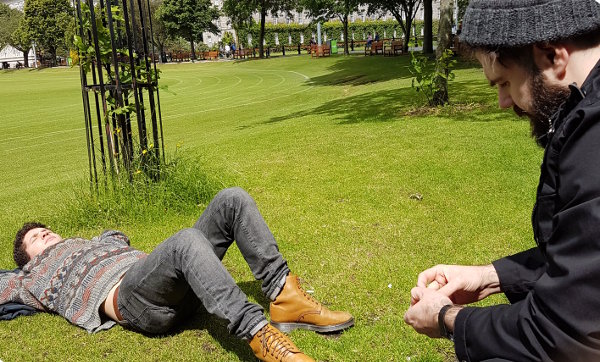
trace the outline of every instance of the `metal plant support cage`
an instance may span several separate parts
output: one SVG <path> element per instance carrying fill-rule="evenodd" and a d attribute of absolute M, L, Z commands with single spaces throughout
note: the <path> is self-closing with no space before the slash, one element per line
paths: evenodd
<path fill-rule="evenodd" d="M 150 52 L 152 25 L 149 13 L 149 0 L 73 0 L 76 17 L 77 33 L 75 40 L 78 58 L 74 63 L 79 64 L 87 144 L 90 184 L 98 188 L 98 175 L 97 164 L 100 162 L 105 181 L 109 172 L 113 178 L 125 172 L 130 182 L 135 175 L 143 172 L 154 180 L 159 179 L 161 166 L 165 162 L 163 132 L 158 85 L 158 72 L 153 44 Z M 90 105 L 90 98 L 94 99 L 95 108 Z"/>

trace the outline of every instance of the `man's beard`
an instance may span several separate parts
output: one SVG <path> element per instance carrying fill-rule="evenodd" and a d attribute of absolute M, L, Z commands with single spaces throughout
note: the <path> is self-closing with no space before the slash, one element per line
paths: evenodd
<path fill-rule="evenodd" d="M 561 104 L 566 101 L 570 94 L 569 88 L 555 85 L 549 85 L 545 83 L 543 74 L 538 73 L 532 76 L 531 86 L 532 98 L 532 113 L 527 113 L 516 105 L 512 108 L 519 117 L 527 116 L 530 120 L 531 130 L 531 135 L 541 147 L 545 147 L 547 139 L 546 136 L 550 128 L 550 118 L 558 109 Z"/>

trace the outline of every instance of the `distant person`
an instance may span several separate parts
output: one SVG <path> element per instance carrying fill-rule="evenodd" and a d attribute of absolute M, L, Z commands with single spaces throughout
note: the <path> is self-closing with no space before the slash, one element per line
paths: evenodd
<path fill-rule="evenodd" d="M 231 49 L 231 53 L 232 51 L 233 56 L 235 56 L 236 48 L 236 46 L 234 42 L 232 42 L 230 47 Z"/>
<path fill-rule="evenodd" d="M 40 223 L 27 223 L 18 232 L 15 239 L 13 255 L 18 267 L 17 271 L 0 273 L 0 304 L 11 302 L 21 303 L 39 310 L 58 314 L 89 332 L 95 332 L 111 328 L 116 323 L 133 330 L 149 334 L 164 334 L 186 322 L 201 305 L 210 313 L 227 320 L 230 333 L 248 341 L 256 357 L 264 361 L 314 361 L 299 350 L 283 332 L 299 328 L 320 332 L 337 332 L 354 325 L 354 320 L 349 313 L 330 311 L 300 287 L 298 277 L 292 274 L 278 249 L 278 245 L 258 210 L 254 200 L 241 188 L 232 188 L 221 191 L 211 202 L 192 228 L 183 229 L 162 242 L 149 255 L 130 247 L 128 237 L 117 231 L 108 231 L 90 240 L 79 237 L 63 238 Z M 271 301 L 270 306 L 271 324 L 267 321 L 260 306 L 250 302 L 220 261 L 234 240 L 257 280 L 262 280 L 262 290 Z"/>
<path fill-rule="evenodd" d="M 376 41 L 376 42 L 380 40 L 379 35 L 376 31 L 374 41 Z"/>
<path fill-rule="evenodd" d="M 369 48 L 371 47 L 372 41 L 372 37 L 370 33 L 368 33 L 367 38 L 366 47 Z"/>
<path fill-rule="evenodd" d="M 461 42 L 472 48 L 491 86 L 497 87 L 499 107 L 513 109 L 517 115 L 529 117 L 532 136 L 544 152 L 535 204 L 531 218 L 535 247 L 482 266 L 438 265 L 427 269 L 418 275 L 416 287 L 411 290 L 411 301 L 404 320 L 417 331 L 434 338 L 447 337 L 453 341 L 457 359 L 463 361 L 600 361 L 600 140 L 600 0 L 471 0 L 464 15 Z M 497 293 L 504 293 L 510 304 L 465 306 Z M 472 255 L 475 251 L 465 249 L 464 254 Z"/>

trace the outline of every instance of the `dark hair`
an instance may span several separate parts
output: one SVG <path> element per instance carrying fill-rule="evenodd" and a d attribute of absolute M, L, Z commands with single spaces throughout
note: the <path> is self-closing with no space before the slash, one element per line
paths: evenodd
<path fill-rule="evenodd" d="M 41 223 L 33 221 L 35 222 L 26 222 L 16 234 L 13 247 L 13 258 L 18 267 L 21 268 L 30 261 L 29 255 L 26 253 L 25 246 L 23 242 L 24 237 L 30 230 L 38 228 L 47 228 L 47 226 Z"/>

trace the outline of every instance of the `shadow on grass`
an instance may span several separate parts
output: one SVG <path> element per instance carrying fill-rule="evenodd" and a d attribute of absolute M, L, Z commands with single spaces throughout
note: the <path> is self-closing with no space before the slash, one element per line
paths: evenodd
<path fill-rule="evenodd" d="M 230 334 L 227 328 L 227 321 L 210 314 L 202 305 L 180 328 L 175 329 L 170 333 L 161 336 L 145 335 L 150 338 L 158 338 L 175 335 L 185 331 L 192 331 L 199 335 L 207 333 L 214 339 L 222 349 L 236 354 L 241 361 L 257 361 L 247 342 L 244 341 Z M 262 293 L 260 281 L 249 281 L 238 283 L 238 285 L 246 295 L 250 296 L 256 300 L 264 309 L 268 311 L 270 300 Z M 209 342 L 204 342 L 200 347 L 208 353 L 214 352 L 217 347 Z"/>
<path fill-rule="evenodd" d="M 413 77 L 409 70 L 410 62 L 410 53 L 394 57 L 357 55 L 345 56 L 337 56 L 338 60 L 328 68 L 329 73 L 311 78 L 307 84 L 317 86 L 329 86 L 344 85 L 357 86 L 398 79 L 408 79 Z M 460 59 L 455 68 L 455 70 L 471 69 L 480 67 L 478 63 L 468 60 Z"/>
<path fill-rule="evenodd" d="M 450 96 L 453 103 L 449 106 L 439 108 L 423 106 L 426 101 L 411 88 L 402 88 L 372 92 L 333 100 L 312 108 L 272 118 L 263 123 L 270 124 L 307 116 L 315 117 L 326 117 L 333 118 L 340 125 L 376 122 L 394 122 L 410 117 L 442 116 L 459 121 L 486 122 L 504 120 L 517 120 L 509 111 L 501 111 L 490 99 L 489 90 L 484 90 L 485 85 L 474 84 L 466 82 L 456 84 L 452 87 Z"/>
<path fill-rule="evenodd" d="M 389 90 L 360 94 L 350 97 L 341 98 L 324 103 L 316 107 L 272 118 L 264 123 L 270 124 L 307 116 L 321 116 L 332 117 L 341 124 L 350 124 L 368 122 L 373 122 L 396 121 L 398 112 L 402 109 L 404 100 L 408 101 L 414 97 L 414 91 L 408 87 L 403 89 Z"/>
<path fill-rule="evenodd" d="M 357 86 L 398 79 L 408 78 L 412 76 L 407 68 L 410 63 L 410 56 L 389 57 L 377 56 L 370 57 L 353 55 L 351 56 L 338 56 L 337 61 L 327 68 L 330 72 L 320 76 L 312 77 L 307 84 L 315 86 Z M 320 61 L 318 58 L 313 61 Z"/>

